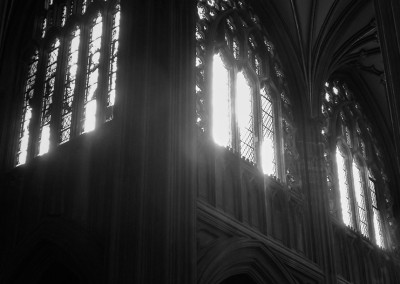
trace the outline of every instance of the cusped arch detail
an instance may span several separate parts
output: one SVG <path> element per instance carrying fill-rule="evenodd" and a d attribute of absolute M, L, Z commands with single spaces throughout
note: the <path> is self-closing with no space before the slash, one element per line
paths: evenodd
<path fill-rule="evenodd" d="M 219 240 L 210 245 L 199 257 L 198 262 L 198 279 L 197 283 L 204 284 L 217 284 L 228 278 L 238 274 L 247 275 L 258 284 L 267 283 L 294 284 L 297 283 L 290 273 L 281 262 L 265 244 L 257 240 L 238 238 L 227 239 Z"/>

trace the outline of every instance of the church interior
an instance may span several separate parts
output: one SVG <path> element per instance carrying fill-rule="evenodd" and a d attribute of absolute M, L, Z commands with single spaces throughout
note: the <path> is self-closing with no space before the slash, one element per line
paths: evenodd
<path fill-rule="evenodd" d="M 0 8 L 0 284 L 43 283 L 165 283 L 234 284 L 400 283 L 400 95 L 400 38 L 400 2 L 395 0 L 147 0 L 1 0 Z"/>

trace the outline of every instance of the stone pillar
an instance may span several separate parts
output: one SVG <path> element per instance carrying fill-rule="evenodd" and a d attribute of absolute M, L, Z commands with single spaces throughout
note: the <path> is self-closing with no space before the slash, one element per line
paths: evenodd
<path fill-rule="evenodd" d="M 196 258 L 195 253 L 195 195 L 194 176 L 196 135 L 195 130 L 195 105 L 194 72 L 195 44 L 194 40 L 195 28 L 195 1 L 162 1 L 156 0 L 136 1 L 122 0 L 121 31 L 119 66 L 119 100 L 116 104 L 115 124 L 119 132 L 116 136 L 118 147 L 118 163 L 115 170 L 112 220 L 110 225 L 109 274 L 108 283 L 195 283 Z"/>
<path fill-rule="evenodd" d="M 400 13 L 400 2 L 396 0 L 388 0 L 386 1 L 374 0 L 375 5 L 377 24 L 382 54 L 384 61 L 387 94 L 387 98 L 392 126 L 394 146 L 396 153 L 397 171 L 397 176 L 400 176 L 400 144 L 395 142 L 400 140 L 400 100 L 399 96 L 400 92 L 400 82 L 399 78 L 400 70 L 400 20 L 398 16 Z"/>
<path fill-rule="evenodd" d="M 382 55 L 384 61 L 386 85 L 386 93 L 390 114 L 392 130 L 392 138 L 394 149 L 389 149 L 390 153 L 393 157 L 395 162 L 395 169 L 393 169 L 392 186 L 396 190 L 391 190 L 391 195 L 394 201 L 399 200 L 400 194 L 397 188 L 400 182 L 400 144 L 397 142 L 400 141 L 400 100 L 399 96 L 400 92 L 400 82 L 399 78 L 400 70 L 400 20 L 398 16 L 400 13 L 400 2 L 396 0 L 390 0 L 384 1 L 376 0 L 374 1 L 376 13 L 377 24 Z M 397 221 L 400 220 L 400 204 L 396 201 L 393 207 L 393 214 Z M 400 228 L 396 226 L 394 234 L 394 239 L 400 240 Z"/>
<path fill-rule="evenodd" d="M 311 258 L 320 265 L 324 272 L 326 278 L 324 283 L 337 283 L 333 247 L 333 238 L 332 227 L 329 212 L 328 189 L 327 190 L 325 164 L 323 154 L 323 146 L 319 121 L 315 119 L 309 119 L 305 127 L 305 131 L 304 140 L 299 143 L 299 149 L 303 150 L 302 158 L 303 188 L 305 189 L 307 198 L 307 205 L 309 209 L 311 234 Z"/>

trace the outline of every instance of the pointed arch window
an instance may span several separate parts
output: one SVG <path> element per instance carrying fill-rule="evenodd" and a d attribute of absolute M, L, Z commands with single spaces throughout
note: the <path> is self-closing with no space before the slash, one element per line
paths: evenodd
<path fill-rule="evenodd" d="M 38 50 L 35 50 L 34 53 L 29 62 L 27 75 L 23 97 L 24 97 L 23 103 L 22 110 L 19 135 L 18 139 L 18 143 L 16 159 L 16 164 L 19 165 L 24 164 L 26 161 L 28 153 L 28 149 L 30 138 L 30 124 L 32 116 L 32 102 L 34 95 L 34 87 L 36 82 L 37 72 L 39 57 Z"/>
<path fill-rule="evenodd" d="M 81 132 L 86 132 L 91 131 L 95 129 L 96 119 L 97 100 L 100 92 L 98 83 L 99 77 L 99 70 L 101 51 L 101 44 L 102 40 L 103 26 L 102 17 L 100 13 L 92 20 L 90 28 L 89 35 L 88 49 L 87 62 L 86 79 L 85 88 L 84 103 L 84 107 L 82 122 L 82 127 Z"/>
<path fill-rule="evenodd" d="M 74 95 L 76 91 L 76 87 L 78 64 L 80 40 L 80 28 L 76 27 L 71 34 L 71 38 L 69 39 L 67 55 L 67 69 L 65 77 L 63 98 L 62 101 L 61 125 L 60 142 L 61 144 L 69 141 L 71 134 L 71 128 L 73 108 L 73 103 Z"/>
<path fill-rule="evenodd" d="M 52 120 L 52 114 L 54 97 L 56 80 L 57 64 L 58 66 L 59 56 L 60 43 L 59 39 L 56 39 L 49 49 L 48 56 L 46 63 L 45 72 L 45 77 L 43 89 L 42 104 L 41 110 L 40 127 L 39 140 L 38 144 L 39 150 L 38 155 L 42 155 L 48 152 L 50 147 L 50 124 Z"/>
<path fill-rule="evenodd" d="M 296 150 L 293 143 L 295 130 L 292 111 L 285 77 L 281 68 L 281 64 L 273 45 L 268 39 L 268 35 L 252 8 L 243 1 L 211 1 L 199 0 L 197 4 L 196 44 L 196 107 L 197 123 L 200 135 L 209 135 L 215 143 L 240 156 L 243 161 L 258 168 L 263 173 L 280 179 L 289 183 L 295 183 L 296 170 L 290 166 L 295 164 Z"/>
<path fill-rule="evenodd" d="M 345 83 L 337 81 L 329 81 L 325 85 L 321 110 L 325 120 L 322 132 L 325 144 L 324 155 L 326 162 L 331 214 L 342 220 L 344 224 L 376 243 L 379 247 L 386 248 L 390 247 L 390 239 L 385 232 L 383 218 L 390 219 L 390 211 L 383 207 L 383 203 L 379 204 L 379 200 L 383 201 L 383 194 L 388 201 L 390 199 L 386 184 L 387 183 L 384 165 L 381 158 L 374 149 L 379 149 L 378 144 L 373 134 L 372 128 L 362 109 Z M 378 185 L 380 192 L 376 190 Z"/>
<path fill-rule="evenodd" d="M 92 131 L 102 123 L 112 120 L 114 116 L 114 107 L 117 95 L 117 67 L 121 7 L 118 0 L 98 1 L 73 0 L 61 1 L 51 1 L 45 0 L 42 16 L 38 15 L 38 29 L 34 41 L 39 43 L 39 47 L 28 63 L 28 70 L 25 74 L 25 87 L 19 128 L 18 145 L 16 149 L 15 165 L 20 165 L 25 163 L 36 156 L 45 154 L 57 146 L 67 142 L 80 134 Z"/>

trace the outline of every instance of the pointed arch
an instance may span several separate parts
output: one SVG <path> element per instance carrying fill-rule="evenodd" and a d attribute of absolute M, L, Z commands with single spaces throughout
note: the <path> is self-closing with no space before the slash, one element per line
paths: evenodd
<path fill-rule="evenodd" d="M 229 240 L 219 240 L 210 245 L 203 254 L 199 256 L 198 267 L 198 283 L 217 284 L 232 276 L 240 274 L 248 275 L 254 282 L 259 284 L 266 283 L 270 283 L 293 284 L 297 282 L 281 262 L 265 244 L 259 241 L 247 239 L 234 238 Z"/>

